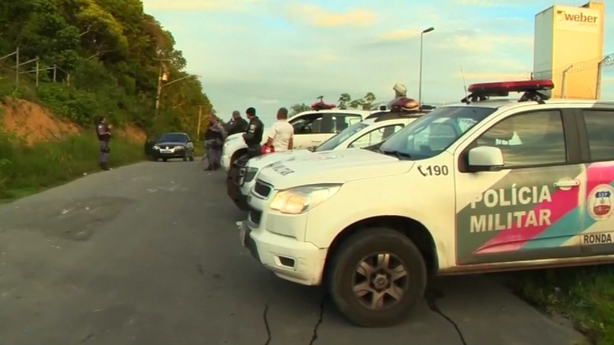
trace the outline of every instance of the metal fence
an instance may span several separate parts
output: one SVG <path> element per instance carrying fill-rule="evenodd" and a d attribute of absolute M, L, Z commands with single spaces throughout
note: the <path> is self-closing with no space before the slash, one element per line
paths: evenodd
<path fill-rule="evenodd" d="M 61 72 L 66 76 L 65 81 L 70 86 L 70 74 L 56 65 L 48 66 L 41 66 L 41 59 L 38 57 L 25 61 L 21 58 L 19 48 L 16 48 L 16 50 L 10 53 L 0 57 L 0 75 L 4 75 L 8 78 L 13 79 L 16 87 L 19 87 L 24 80 L 24 76 L 31 80 L 38 87 L 41 80 L 41 74 L 46 73 L 51 74 L 50 77 L 53 82 L 59 82 L 58 73 Z"/>

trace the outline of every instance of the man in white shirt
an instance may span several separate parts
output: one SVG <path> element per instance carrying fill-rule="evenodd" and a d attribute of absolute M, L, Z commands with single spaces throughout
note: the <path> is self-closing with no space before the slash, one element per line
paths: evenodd
<path fill-rule="evenodd" d="M 266 143 L 266 146 L 273 147 L 275 152 L 282 152 L 292 150 L 293 146 L 293 141 L 294 129 L 292 125 L 288 122 L 288 110 L 282 107 L 278 110 L 277 115 L 277 120 L 272 126 L 268 134 L 268 139 Z"/>

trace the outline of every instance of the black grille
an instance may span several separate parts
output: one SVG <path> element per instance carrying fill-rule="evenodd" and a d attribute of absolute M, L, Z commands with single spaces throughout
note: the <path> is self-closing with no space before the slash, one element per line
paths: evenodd
<path fill-rule="evenodd" d="M 254 189 L 255 193 L 264 197 L 268 197 L 268 196 L 270 193 L 272 188 L 271 187 L 264 184 L 259 181 L 257 181 L 255 186 Z"/>
<path fill-rule="evenodd" d="M 254 223 L 257 225 L 259 225 L 261 220 L 262 215 L 262 211 L 260 211 L 250 207 L 249 210 L 249 219 Z"/>

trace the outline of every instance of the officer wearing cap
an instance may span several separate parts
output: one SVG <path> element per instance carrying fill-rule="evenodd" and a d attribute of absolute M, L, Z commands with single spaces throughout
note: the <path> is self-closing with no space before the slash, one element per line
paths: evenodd
<path fill-rule="evenodd" d="M 112 126 L 106 124 L 106 117 L 102 115 L 99 119 L 96 131 L 99 142 L 99 146 L 100 150 L 99 155 L 99 162 L 101 170 L 110 170 L 108 166 L 108 156 L 110 151 L 109 142 L 112 135 L 110 131 Z"/>
<path fill-rule="evenodd" d="M 255 108 L 251 107 L 246 110 L 246 115 L 249 121 L 247 131 L 243 135 L 244 140 L 248 148 L 248 154 L 249 158 L 251 158 L 260 155 L 261 144 L 263 137 L 264 126 L 260 119 L 256 116 L 256 112 Z"/>

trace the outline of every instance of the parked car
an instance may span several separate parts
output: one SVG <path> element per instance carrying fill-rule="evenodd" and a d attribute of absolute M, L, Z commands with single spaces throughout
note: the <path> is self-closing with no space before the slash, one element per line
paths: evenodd
<path fill-rule="evenodd" d="M 393 112 L 381 112 L 372 114 L 365 120 L 349 127 L 325 141 L 313 150 L 298 150 L 269 154 L 253 158 L 246 162 L 240 160 L 235 162 L 235 167 L 239 172 L 234 179 L 227 179 L 227 192 L 232 201 L 242 210 L 247 211 L 247 196 L 254 184 L 256 175 L 260 169 L 280 161 L 291 159 L 297 159 L 301 156 L 307 156 L 326 151 L 354 148 L 363 148 L 381 143 L 408 124 L 425 114 L 423 111 L 409 112 L 397 111 Z"/>
<path fill-rule="evenodd" d="M 295 136 L 293 141 L 294 145 L 294 149 L 309 149 L 317 146 L 337 133 L 356 123 L 360 122 L 372 113 L 371 111 L 351 110 L 326 109 L 324 110 L 314 110 L 301 113 L 294 116 L 289 119 L 290 124 L 294 127 Z M 243 133 L 238 133 L 227 137 L 224 144 L 221 160 L 222 165 L 228 173 L 234 161 L 247 154 L 247 147 L 242 137 Z M 268 131 L 266 129 L 263 139 L 264 144 L 267 140 Z"/>
<path fill-rule="evenodd" d="M 179 158 L 185 161 L 194 161 L 194 144 L 187 133 L 179 132 L 174 132 L 170 133 L 166 133 L 162 135 L 154 141 L 148 140 L 149 144 L 151 145 L 151 149 L 147 150 L 147 143 L 145 151 L 153 160 L 161 160 L 165 162 L 171 159 Z"/>
<path fill-rule="evenodd" d="M 306 285 L 326 285 L 332 300 L 344 316 L 356 325 L 368 327 L 388 326 L 401 322 L 423 295 L 428 276 L 476 273 L 614 262 L 614 128 L 614 101 L 550 99 L 544 94 L 555 86 L 548 79 L 517 82 L 491 83 L 469 86 L 470 95 L 459 104 L 442 106 L 407 126 L 374 150 L 347 150 L 342 153 L 328 152 L 261 168 L 250 194 L 248 219 L 241 224 L 241 244 L 249 249 L 256 260 L 283 279 Z M 521 91 L 521 99 L 503 100 L 493 97 Z"/>

